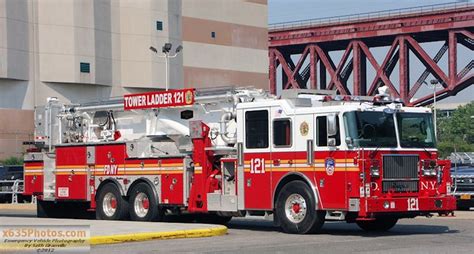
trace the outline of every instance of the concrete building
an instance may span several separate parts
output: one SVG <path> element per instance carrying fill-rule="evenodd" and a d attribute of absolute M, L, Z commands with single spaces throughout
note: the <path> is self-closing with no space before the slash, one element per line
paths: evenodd
<path fill-rule="evenodd" d="M 252 86 L 268 89 L 267 20 L 267 0 L 0 0 L 0 159 L 10 156 L 20 156 L 22 151 L 21 142 L 32 138 L 34 106 L 44 104 L 47 97 L 58 97 L 61 101 L 79 102 L 110 98 L 129 93 L 160 89 L 165 88 L 165 60 L 150 51 L 148 47 L 153 46 L 160 51 L 163 43 L 170 42 L 175 46 L 182 45 L 184 49 L 176 58 L 170 60 L 170 88 L 232 86 Z"/>

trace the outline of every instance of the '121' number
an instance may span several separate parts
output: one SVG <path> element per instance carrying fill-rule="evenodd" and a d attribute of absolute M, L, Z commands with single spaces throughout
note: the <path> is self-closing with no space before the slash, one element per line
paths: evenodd
<path fill-rule="evenodd" d="M 261 158 L 252 158 L 251 161 L 251 168 L 250 173 L 265 173 L 265 159 Z"/>

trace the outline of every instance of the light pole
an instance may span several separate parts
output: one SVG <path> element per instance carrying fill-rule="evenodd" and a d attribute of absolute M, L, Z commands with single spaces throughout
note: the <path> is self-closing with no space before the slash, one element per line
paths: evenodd
<path fill-rule="evenodd" d="M 172 48 L 172 44 L 170 43 L 165 43 L 162 48 L 162 55 L 159 55 L 157 49 L 151 45 L 149 49 L 153 52 L 159 57 L 165 58 L 165 67 L 166 87 L 166 91 L 168 91 L 169 87 L 169 64 L 170 58 L 174 58 L 182 51 L 183 47 L 180 45 L 175 49 L 175 53 L 174 54 L 170 54 L 170 52 Z"/>
<path fill-rule="evenodd" d="M 436 100 L 436 90 L 438 86 L 439 82 L 439 81 L 435 79 L 431 79 L 433 80 L 430 80 L 430 85 L 425 81 L 422 82 L 429 87 L 431 86 L 433 90 L 433 110 L 434 115 L 433 119 L 434 123 L 434 131 L 436 141 L 437 139 L 437 119 Z"/>

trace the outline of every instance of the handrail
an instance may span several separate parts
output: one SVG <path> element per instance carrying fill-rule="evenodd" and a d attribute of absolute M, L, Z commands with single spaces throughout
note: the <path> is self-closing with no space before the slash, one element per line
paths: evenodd
<path fill-rule="evenodd" d="M 316 26 L 341 23 L 346 22 L 354 22 L 371 19 L 393 17 L 414 14 L 422 14 L 440 11 L 454 10 L 474 7 L 474 3 L 464 2 L 466 3 L 454 2 L 452 3 L 447 3 L 412 7 L 379 11 L 355 14 L 344 15 L 311 19 L 298 20 L 287 22 L 281 22 L 269 24 L 269 30 L 275 30 L 297 28 L 299 27 Z"/>

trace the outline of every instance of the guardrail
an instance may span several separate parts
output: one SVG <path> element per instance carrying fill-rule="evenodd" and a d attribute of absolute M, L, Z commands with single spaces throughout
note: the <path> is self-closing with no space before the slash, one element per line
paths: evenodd
<path fill-rule="evenodd" d="M 0 194 L 10 194 L 12 195 L 11 199 L 11 203 L 14 204 L 18 204 L 18 196 L 23 194 L 24 181 L 19 179 L 15 179 L 17 180 L 0 180 Z M 35 204 L 36 202 L 36 196 L 32 196 L 32 198 L 31 203 Z"/>
<path fill-rule="evenodd" d="M 449 3 L 429 5 L 397 9 L 363 13 L 346 15 L 301 20 L 269 24 L 269 29 L 271 30 L 288 29 L 302 27 L 335 24 L 349 22 L 355 22 L 378 18 L 384 18 L 418 14 L 423 14 L 432 12 L 452 10 L 462 9 L 472 7 L 474 7 L 474 3 L 464 2 L 452 2 L 454 3 Z"/>

